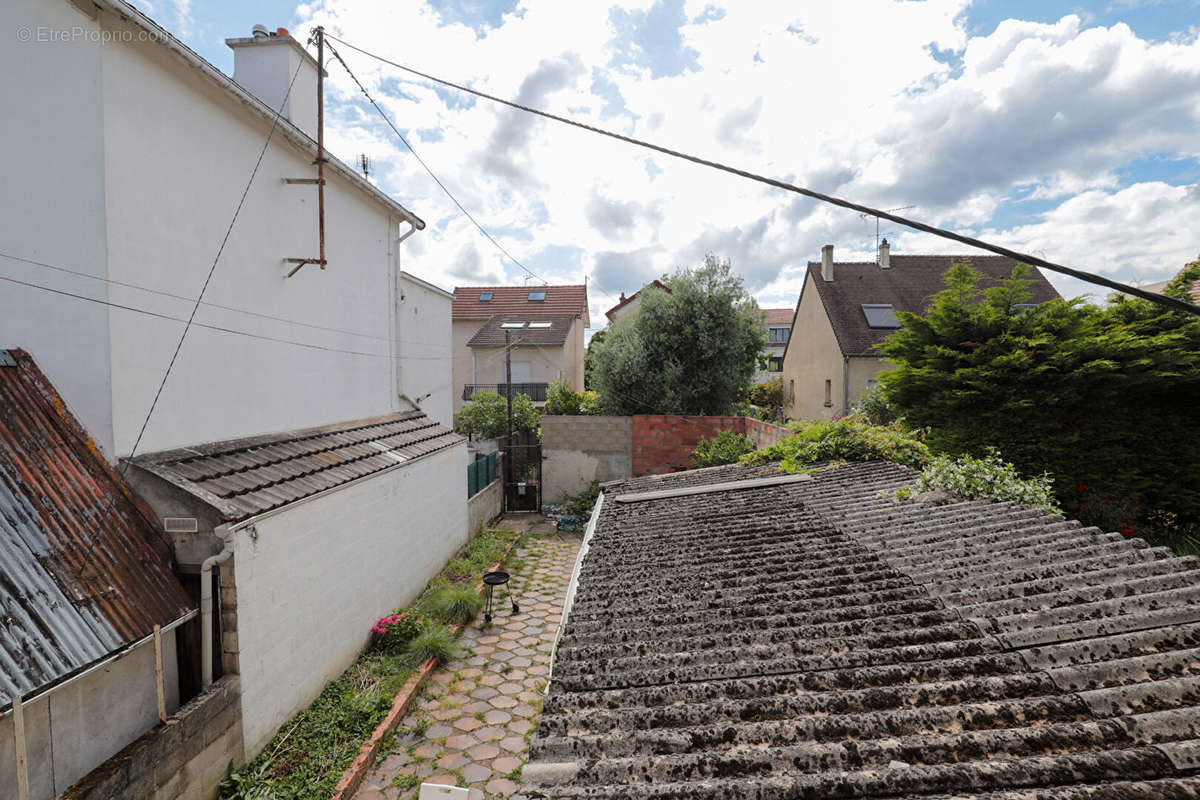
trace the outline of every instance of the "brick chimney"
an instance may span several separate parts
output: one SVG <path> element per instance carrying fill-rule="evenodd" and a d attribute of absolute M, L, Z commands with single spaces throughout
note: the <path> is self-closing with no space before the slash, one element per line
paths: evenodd
<path fill-rule="evenodd" d="M 887 239 L 883 238 L 879 246 L 878 262 L 881 269 L 891 269 L 890 258 L 890 245 Z"/>
<path fill-rule="evenodd" d="M 283 27 L 270 32 L 263 25 L 254 25 L 251 37 L 226 39 L 225 43 L 234 51 L 235 64 L 233 79 L 243 88 L 250 92 L 274 111 L 281 110 L 282 116 L 311 137 L 316 138 L 316 111 L 317 61 Z M 288 88 L 294 73 L 296 77 L 289 95 Z"/>
<path fill-rule="evenodd" d="M 823 279 L 828 282 L 834 281 L 833 270 L 833 255 L 834 245 L 829 244 L 822 247 L 822 253 L 821 270 Z"/>

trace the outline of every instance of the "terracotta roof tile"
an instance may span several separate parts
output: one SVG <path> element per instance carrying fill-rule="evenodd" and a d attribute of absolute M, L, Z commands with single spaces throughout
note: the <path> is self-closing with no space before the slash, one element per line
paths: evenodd
<path fill-rule="evenodd" d="M 455 287 L 452 308 L 452 318 L 456 320 L 477 319 L 483 320 L 498 314 L 516 314 L 569 315 L 582 316 L 587 319 L 588 312 L 587 285 L 564 285 L 532 286 L 487 287 Z M 540 301 L 529 299 L 531 292 L 546 292 L 545 299 Z M 491 300 L 483 301 L 479 298 L 486 293 L 491 293 Z"/>

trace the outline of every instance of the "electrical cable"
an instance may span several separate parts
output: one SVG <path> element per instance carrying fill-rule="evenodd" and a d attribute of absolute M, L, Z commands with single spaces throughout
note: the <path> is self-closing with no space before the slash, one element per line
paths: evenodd
<path fill-rule="evenodd" d="M 343 67 L 370 103 L 417 160 L 427 173 L 437 184 L 447 196 L 479 231 L 486 238 L 511 261 L 530 276 L 542 282 L 543 286 L 549 284 L 546 280 L 529 269 L 497 241 L 474 217 L 451 192 L 426 163 L 375 100 L 355 74 L 351 70 L 336 49 L 326 44 L 333 56 Z M 326 33 L 326 38 L 336 38 Z"/>
<path fill-rule="evenodd" d="M 325 36 L 364 55 L 430 81 L 506 106 L 669 156 L 688 161 L 854 211 L 890 221 L 917 230 L 984 250 L 1025 263 L 1139 297 L 1172 310 L 1200 314 L 1200 307 L 1184 301 L 1135 287 L 1098 275 L 1069 267 L 885 211 L 812 190 L 725 164 L 674 150 L 505 99 L 417 70 L 361 48 L 327 32 Z"/>

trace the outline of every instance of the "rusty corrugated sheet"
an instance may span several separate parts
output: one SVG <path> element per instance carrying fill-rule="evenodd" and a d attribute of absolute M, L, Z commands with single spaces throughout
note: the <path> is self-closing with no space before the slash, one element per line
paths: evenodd
<path fill-rule="evenodd" d="M 464 438 L 430 419 L 421 412 L 413 411 L 301 430 L 215 443 L 136 457 L 134 464 L 212 506 L 228 521 L 242 520 L 463 442 Z"/>
<path fill-rule="evenodd" d="M 152 519 L 105 460 L 32 359 L 21 350 L 12 350 L 0 362 L 0 706 L 65 677 L 151 633 L 155 624 L 166 625 L 195 607 L 169 569 L 166 543 L 147 520 Z"/>

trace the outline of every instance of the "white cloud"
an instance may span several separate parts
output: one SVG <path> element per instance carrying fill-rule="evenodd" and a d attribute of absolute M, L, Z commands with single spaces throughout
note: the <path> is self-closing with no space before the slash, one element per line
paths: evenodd
<path fill-rule="evenodd" d="M 969 0 L 861 0 L 824 4 L 686 2 L 677 45 L 694 54 L 693 67 L 655 78 L 650 68 L 614 58 L 632 51 L 611 22 L 611 8 L 646 12 L 653 0 L 606 4 L 524 0 L 494 28 L 478 29 L 447 20 L 419 0 L 328 0 L 297 13 L 356 44 L 442 76 L 624 133 L 882 207 L 916 204 L 915 218 L 978 231 L 1045 252 L 1047 258 L 1132 278 L 1170 273 L 1198 249 L 1182 214 L 1195 212 L 1195 196 L 1175 187 L 1149 182 L 1121 188 L 1117 170 L 1146 152 L 1200 157 L 1200 39 L 1145 42 L 1124 25 L 1092 29 L 1074 15 L 1050 24 L 1007 20 L 986 37 L 968 37 L 962 15 Z M 859 215 L 430 86 L 342 47 L 343 54 L 438 175 L 504 246 L 550 281 L 576 282 L 593 274 L 593 317 L 614 303 L 616 295 L 681 264 L 697 263 L 707 248 L 730 258 L 752 288 L 773 305 L 791 305 L 805 265 L 826 241 L 837 243 L 839 256 L 869 258 L 875 229 Z M 431 223 L 409 250 L 408 268 L 446 285 L 487 278 L 520 282 L 522 275 L 462 217 L 380 121 L 343 106 L 358 90 L 334 67 L 330 147 L 339 156 L 372 155 L 381 185 Z M 1019 188 L 1027 199 L 1062 201 L 1039 218 L 1006 230 L 987 231 L 994 213 L 1005 210 Z M 900 252 L 954 252 L 939 239 L 891 232 Z M 959 55 L 958 66 L 935 58 L 934 49 Z M 548 262 L 546 248 L 568 260 Z"/>

